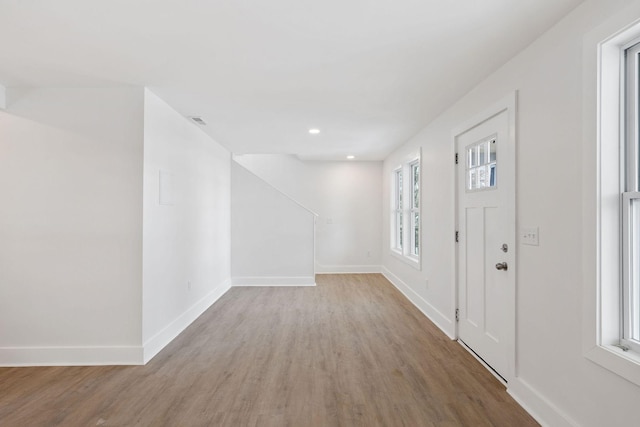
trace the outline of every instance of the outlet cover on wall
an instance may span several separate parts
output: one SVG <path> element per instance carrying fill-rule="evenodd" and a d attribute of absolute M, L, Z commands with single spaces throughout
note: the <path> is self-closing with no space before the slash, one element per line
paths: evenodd
<path fill-rule="evenodd" d="M 530 245 L 537 246 L 539 245 L 538 232 L 538 227 L 522 227 L 520 230 L 520 240 L 523 245 Z"/>

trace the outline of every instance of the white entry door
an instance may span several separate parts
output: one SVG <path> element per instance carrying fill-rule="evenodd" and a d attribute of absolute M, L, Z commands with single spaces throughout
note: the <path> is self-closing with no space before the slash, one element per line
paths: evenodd
<path fill-rule="evenodd" d="M 462 341 L 504 379 L 508 379 L 513 330 L 515 326 L 515 278 L 514 274 L 515 222 L 514 183 L 515 170 L 511 132 L 510 109 L 505 109 L 475 124 L 455 137 L 458 156 L 457 172 L 458 240 L 458 338 Z"/>

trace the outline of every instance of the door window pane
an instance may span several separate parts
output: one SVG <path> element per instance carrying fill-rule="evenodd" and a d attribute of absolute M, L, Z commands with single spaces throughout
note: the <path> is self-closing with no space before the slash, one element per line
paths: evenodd
<path fill-rule="evenodd" d="M 488 147 L 488 143 L 482 143 L 478 145 L 479 158 L 478 165 L 482 165 L 486 164 L 487 160 Z"/>
<path fill-rule="evenodd" d="M 477 158 L 477 151 L 475 145 L 474 147 L 468 148 L 467 153 L 468 163 L 467 161 L 468 167 L 472 167 L 477 166 L 478 163 Z"/>
<path fill-rule="evenodd" d="M 495 137 L 491 138 L 485 139 L 473 144 L 466 149 L 467 157 L 467 191 L 474 191 L 497 187 L 497 141 Z"/>

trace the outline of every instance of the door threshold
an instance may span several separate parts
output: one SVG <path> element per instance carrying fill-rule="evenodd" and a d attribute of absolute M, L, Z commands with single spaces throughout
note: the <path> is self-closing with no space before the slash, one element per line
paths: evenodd
<path fill-rule="evenodd" d="M 506 387 L 508 386 L 507 380 L 503 377 L 493 368 L 488 364 L 472 349 L 468 346 L 460 338 L 456 341 L 464 348 L 477 360 L 497 379 Z"/>

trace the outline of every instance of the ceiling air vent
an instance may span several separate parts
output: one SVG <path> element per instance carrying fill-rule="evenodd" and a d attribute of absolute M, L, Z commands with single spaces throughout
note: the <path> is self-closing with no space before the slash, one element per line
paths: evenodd
<path fill-rule="evenodd" d="M 200 117 L 199 117 L 194 116 L 189 118 L 194 122 L 199 125 L 204 126 L 206 125 L 206 122 Z"/>

